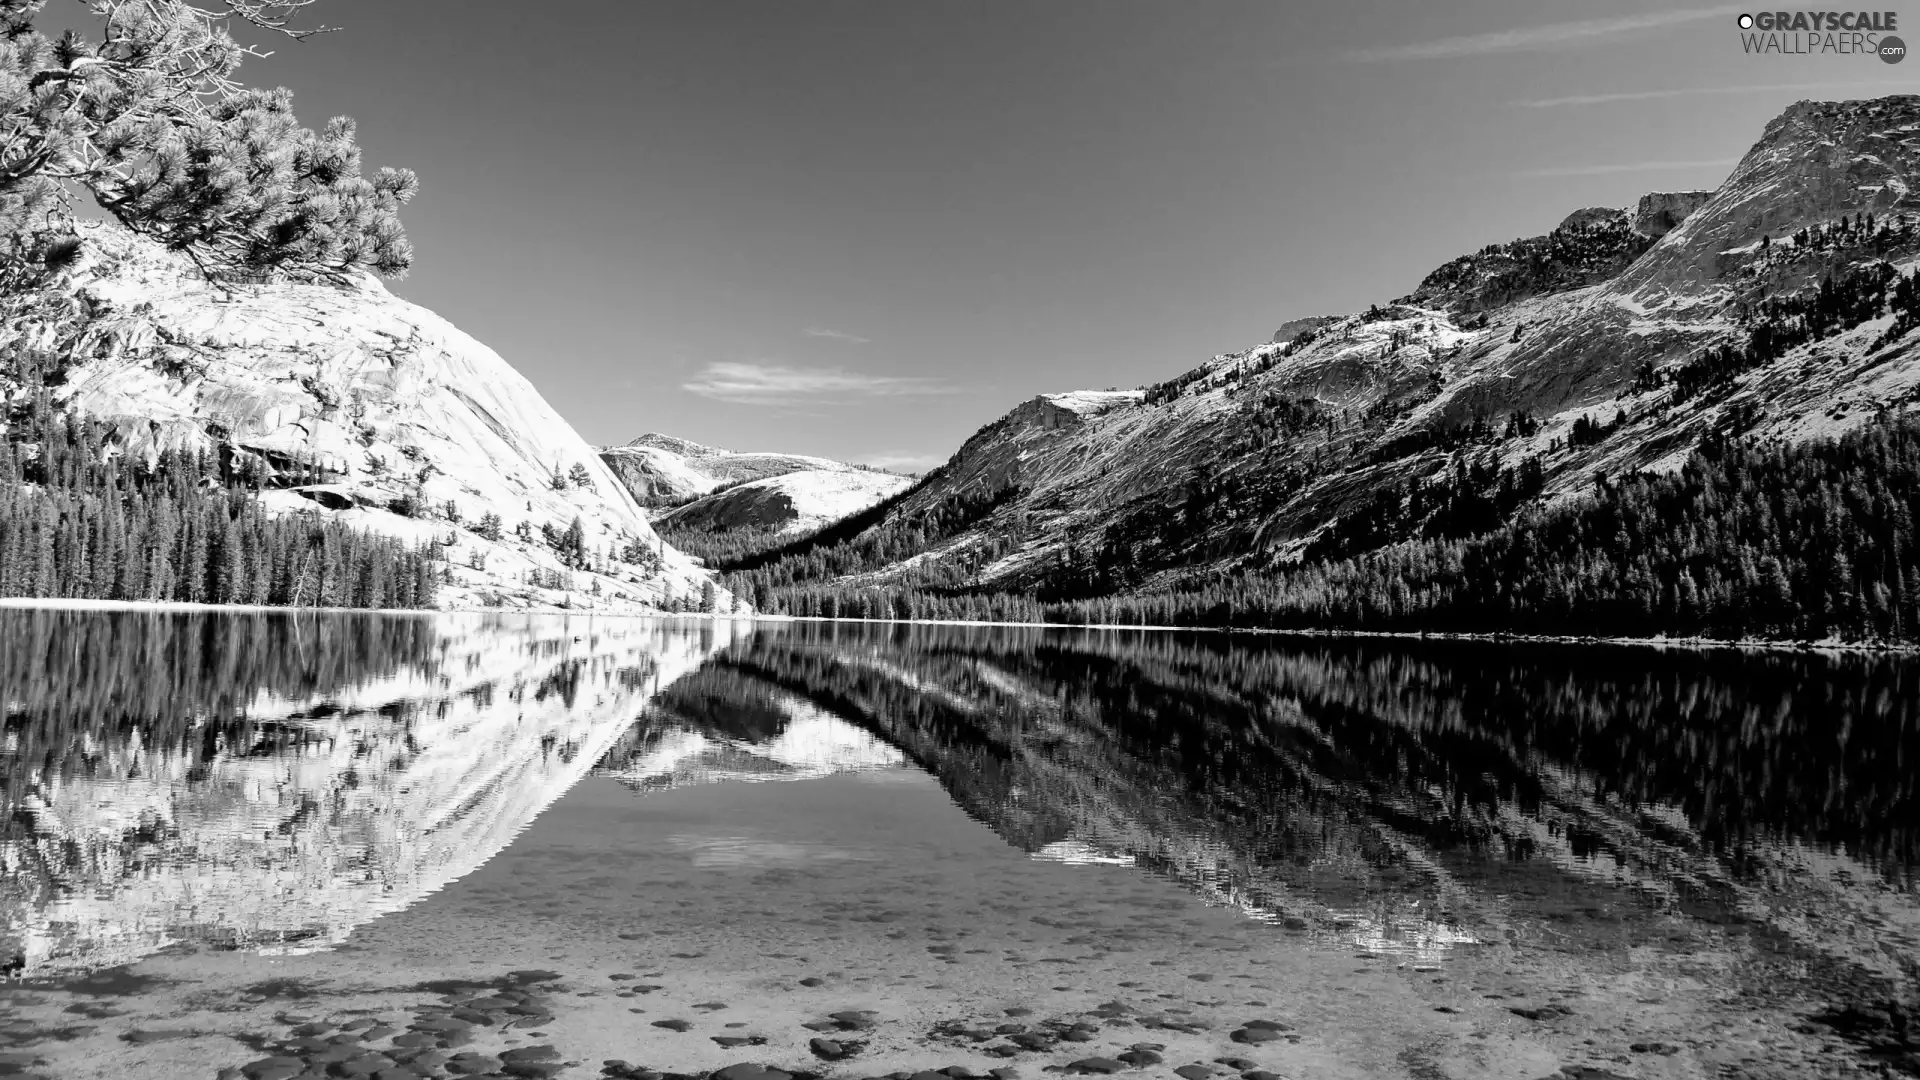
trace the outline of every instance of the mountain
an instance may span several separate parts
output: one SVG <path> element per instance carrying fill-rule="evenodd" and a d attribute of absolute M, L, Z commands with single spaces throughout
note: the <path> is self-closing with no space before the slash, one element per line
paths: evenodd
<path fill-rule="evenodd" d="M 805 455 L 733 452 L 651 432 L 623 446 L 601 448 L 599 457 L 641 505 L 663 511 L 653 519 L 663 530 L 700 535 L 743 529 L 771 532 L 780 537 L 798 536 L 862 511 L 909 488 L 913 479 L 873 468 Z"/>
<path fill-rule="evenodd" d="M 695 530 L 714 532 L 746 528 L 773 529 L 780 536 L 797 536 L 853 515 L 912 486 L 912 478 L 882 472 L 809 469 L 737 484 L 663 513 L 654 520 L 659 528 L 670 531 Z"/>
<path fill-rule="evenodd" d="M 657 433 L 647 433 L 622 446 L 600 448 L 598 452 L 603 462 L 642 506 L 656 508 L 681 505 L 725 487 L 803 471 L 860 472 L 860 466 L 812 456 L 770 453 L 739 453 Z"/>
<path fill-rule="evenodd" d="M 117 453 L 150 461 L 165 450 L 217 455 L 236 472 L 262 477 L 261 504 L 277 513 L 306 514 L 418 543 L 444 544 L 448 581 L 439 589 L 442 606 L 648 610 L 701 595 L 713 586 L 711 576 L 660 540 L 625 487 L 528 381 L 491 350 L 431 312 L 396 297 L 363 273 L 333 284 L 211 282 L 186 260 L 110 225 L 85 229 L 80 263 L 46 287 L 6 298 L 0 345 L 15 362 L 13 378 L 0 363 L 0 392 L 10 412 L 48 385 L 55 407 L 104 422 Z M 39 374 L 31 381 L 17 376 L 28 359 Z M 579 519 L 577 543 L 567 543 L 568 528 Z"/>
<path fill-rule="evenodd" d="M 756 683 L 724 670 L 709 673 L 704 668 L 666 688 L 601 758 L 594 771 L 642 793 L 727 781 L 754 782 L 815 779 L 844 772 L 864 772 L 904 767 L 908 759 L 895 747 L 832 712 L 770 684 Z"/>
<path fill-rule="evenodd" d="M 1072 596 L 1153 588 L 1212 575 L 1344 558 L 1410 539 L 1480 535 L 1528 508 L 1566 505 L 1627 474 L 1674 471 L 1713 439 L 1800 441 L 1839 434 L 1920 401 L 1920 284 L 1920 96 L 1837 103 L 1800 102 L 1779 115 L 1716 191 L 1653 193 L 1626 207 L 1578 209 L 1547 234 L 1484 247 L 1437 268 L 1404 296 L 1352 314 L 1294 320 L 1273 340 L 1209 360 L 1167 381 L 1134 390 L 1041 395 L 985 427 L 861 533 L 719 564 L 756 592 L 822 584 Z"/>

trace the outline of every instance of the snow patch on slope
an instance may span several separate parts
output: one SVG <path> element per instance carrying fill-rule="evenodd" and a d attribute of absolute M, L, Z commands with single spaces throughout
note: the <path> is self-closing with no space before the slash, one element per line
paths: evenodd
<path fill-rule="evenodd" d="M 1141 402 L 1144 397 L 1144 390 L 1134 389 L 1130 390 L 1080 390 L 1061 393 L 1041 395 L 1050 403 L 1085 417 L 1098 416 L 1114 409 Z"/>
<path fill-rule="evenodd" d="M 655 520 L 663 526 L 716 530 L 743 527 L 779 527 L 780 536 L 804 535 L 870 507 L 912 486 L 913 479 L 895 474 L 852 470 L 807 470 L 737 485 L 665 513 Z"/>
<path fill-rule="evenodd" d="M 871 471 L 852 464 L 814 456 L 760 452 L 739 453 L 657 433 L 644 434 L 624 446 L 600 448 L 599 457 L 641 505 L 653 507 L 679 505 L 729 486 L 800 472 L 854 473 Z"/>

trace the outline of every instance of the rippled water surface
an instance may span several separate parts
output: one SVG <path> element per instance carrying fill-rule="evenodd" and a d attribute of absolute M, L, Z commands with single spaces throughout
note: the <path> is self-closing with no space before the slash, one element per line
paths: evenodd
<path fill-rule="evenodd" d="M 714 889 L 780 890 L 837 912 L 824 885 L 893 871 L 897 898 L 932 880 L 911 864 L 935 832 L 975 829 L 991 844 L 927 857 L 929 866 L 970 859 L 1012 891 L 1085 888 L 1089 899 L 1150 881 L 1231 917 L 1239 953 L 1358 961 L 1437 986 L 1476 978 L 1477 1000 L 1566 1000 L 1568 972 L 1642 981 L 1638 999 L 1657 1011 L 1663 993 L 1734 1016 L 1767 1016 L 1783 1042 L 1727 1065 L 1709 1060 L 1718 1036 L 1616 1054 L 1589 1076 L 1765 1074 L 1775 1050 L 1847 1067 L 1912 1069 L 1906 1021 L 1920 959 L 1915 774 L 1920 765 L 1920 664 L 1900 657 L 1019 629 L 522 618 L 98 612 L 0 609 L 0 961 L 23 986 L 50 986 L 173 956 L 227 954 L 251 965 L 378 945 L 381 926 L 408 927 L 410 946 L 430 951 L 445 921 L 510 889 L 529 935 L 584 902 L 583 926 L 635 915 L 642 885 L 586 875 L 562 898 L 535 878 L 496 883 L 512 860 L 600 844 L 611 868 L 659 858 Z M 613 831 L 542 839 L 537 820 L 568 821 L 570 799 Z M 0 1032 L 32 1068 L 44 1032 L 18 1023 Z M 1461 1076 L 1430 1045 L 1403 1075 Z M 925 886 L 930 920 L 953 888 Z M 838 925 L 811 953 L 849 940 Z"/>

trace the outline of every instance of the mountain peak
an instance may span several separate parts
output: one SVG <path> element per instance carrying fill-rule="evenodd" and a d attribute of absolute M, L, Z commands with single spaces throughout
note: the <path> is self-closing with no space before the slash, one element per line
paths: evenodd
<path fill-rule="evenodd" d="M 728 487 L 799 472 L 848 473 L 866 471 L 860 466 L 835 460 L 800 454 L 738 452 L 704 445 L 670 435 L 648 432 L 621 446 L 604 447 L 599 452 L 600 458 L 641 505 L 651 508 L 676 506 Z"/>
<path fill-rule="evenodd" d="M 1719 188 L 1662 237 L 1649 252 L 1621 276 L 1620 287 L 1643 305 L 1681 296 L 1717 304 L 1725 275 L 1740 264 L 1739 254 L 1766 239 L 1781 240 L 1797 230 L 1855 214 L 1873 214 L 1882 218 L 1920 213 L 1920 95 L 1899 95 L 1859 101 L 1800 101 L 1773 119 Z"/>
<path fill-rule="evenodd" d="M 1715 191 L 1708 189 L 1697 189 L 1688 191 L 1648 193 L 1642 196 L 1630 214 L 1630 226 L 1635 233 L 1652 238 L 1664 236 L 1712 197 Z"/>
<path fill-rule="evenodd" d="M 706 459 L 731 455 L 734 451 L 702 444 L 662 433 L 648 432 L 631 440 L 624 446 L 660 449 L 686 458 Z"/>

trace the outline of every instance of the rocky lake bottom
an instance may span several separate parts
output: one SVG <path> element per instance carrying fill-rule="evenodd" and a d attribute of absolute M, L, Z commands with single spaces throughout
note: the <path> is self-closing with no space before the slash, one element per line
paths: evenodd
<path fill-rule="evenodd" d="M 1524 681 L 1477 667 L 1499 647 L 1473 645 L 1410 660 L 1385 646 L 1355 658 L 1328 644 L 1254 646 L 1314 655 L 1226 660 L 1248 675 L 1236 685 L 1175 638 L 1007 637 L 578 621 L 355 623 L 301 636 L 265 617 L 249 628 L 0 614 L 18 668 L 1 671 L 13 822 L 0 850 L 0 906 L 17 955 L 0 990 L 0 1076 L 71 1078 L 715 1077 L 719 1080 L 1018 1078 L 1107 1073 L 1200 1080 L 1781 1077 L 1912 1074 L 1906 1020 L 1917 908 L 1903 853 L 1910 786 L 1873 770 L 1914 738 L 1896 692 L 1892 734 L 1871 736 L 1865 704 L 1848 714 L 1860 765 L 1801 746 L 1805 775 L 1765 753 L 1681 750 L 1671 715 L 1657 766 L 1586 710 L 1558 719 L 1588 744 L 1479 728 L 1464 687 Z M 96 647 L 218 675 L 109 678 L 102 698 L 33 689 L 33 675 Z M 1772 684 L 1740 670 L 1694 673 L 1685 701 L 1715 701 L 1720 677 L 1755 698 Z M 1871 704 L 1905 668 L 1826 694 L 1819 733 L 1841 700 Z M 1527 722 L 1551 723 L 1580 674 L 1531 658 L 1556 696 Z M 1767 819 L 1787 789 L 1818 813 Z M 1845 797 L 1806 786 L 1836 768 L 1851 779 Z M 1707 792 L 1630 787 L 1669 772 Z M 1732 715 L 1794 728 L 1745 698 Z M 1806 671 L 1774 672 L 1811 701 Z"/>

